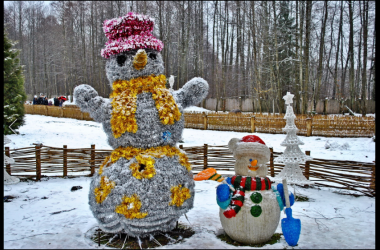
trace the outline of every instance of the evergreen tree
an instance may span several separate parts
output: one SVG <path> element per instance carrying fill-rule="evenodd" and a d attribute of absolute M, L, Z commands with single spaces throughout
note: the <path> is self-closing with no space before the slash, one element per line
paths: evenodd
<path fill-rule="evenodd" d="M 24 103 L 27 97 L 24 88 L 24 78 L 22 72 L 22 67 L 19 63 L 18 54 L 19 56 L 20 51 L 13 48 L 15 43 L 10 40 L 7 36 L 5 29 L 4 31 L 4 68 L 3 72 L 4 76 L 4 96 L 3 103 L 4 101 L 3 120 L 3 133 L 4 135 L 13 133 L 9 126 L 14 130 L 18 128 L 24 124 Z"/>
<path fill-rule="evenodd" d="M 278 25 L 277 23 L 278 31 L 278 43 L 279 63 L 280 61 L 279 68 L 283 89 L 282 90 L 283 94 L 290 90 L 290 87 L 293 86 L 294 76 L 292 72 L 294 67 L 295 47 L 297 46 L 295 38 L 296 31 L 295 18 L 290 16 L 289 1 L 280 1 L 279 6 Z"/>

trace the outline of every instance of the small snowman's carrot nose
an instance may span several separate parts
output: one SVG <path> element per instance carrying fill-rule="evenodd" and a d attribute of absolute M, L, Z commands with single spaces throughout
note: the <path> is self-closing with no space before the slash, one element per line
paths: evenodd
<path fill-rule="evenodd" d="M 140 70 L 144 68 L 146 66 L 147 62 L 147 54 L 144 49 L 139 49 L 134 57 L 133 61 L 133 65 L 136 70 Z"/>
<path fill-rule="evenodd" d="M 250 159 L 250 162 L 252 163 L 250 163 L 252 167 L 255 167 L 257 164 L 257 160 L 256 159 L 254 160 Z"/>

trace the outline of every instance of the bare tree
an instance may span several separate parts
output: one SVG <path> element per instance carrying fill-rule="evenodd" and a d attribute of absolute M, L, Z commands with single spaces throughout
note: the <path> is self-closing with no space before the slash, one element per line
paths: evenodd
<path fill-rule="evenodd" d="M 325 32 L 326 28 L 326 24 L 328 16 L 328 1 L 324 1 L 324 10 L 323 8 L 324 15 L 322 19 L 321 31 L 319 47 L 319 58 L 317 74 L 317 87 L 313 89 L 313 110 L 316 110 L 316 105 L 317 101 L 320 97 L 320 91 L 323 71 L 322 64 L 324 53 Z"/>

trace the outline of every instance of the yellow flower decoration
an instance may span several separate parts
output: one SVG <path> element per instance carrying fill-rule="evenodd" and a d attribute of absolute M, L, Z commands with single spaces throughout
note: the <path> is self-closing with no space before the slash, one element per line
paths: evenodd
<path fill-rule="evenodd" d="M 133 194 L 131 197 L 123 196 L 122 201 L 122 203 L 115 208 L 115 212 L 122 214 L 128 219 L 135 219 L 133 218 L 141 219 L 147 216 L 149 214 L 146 212 L 142 213 L 141 211 L 140 213 L 141 206 L 141 202 L 139 198 L 136 194 Z"/>
<path fill-rule="evenodd" d="M 145 178 L 149 179 L 153 177 L 156 173 L 154 166 L 155 161 L 153 158 L 149 157 L 144 157 L 140 154 L 141 155 L 136 156 L 136 161 L 137 159 L 138 163 L 134 163 L 130 165 L 130 169 L 132 170 L 132 174 L 135 178 L 140 179 Z M 142 165 L 145 168 L 141 169 Z"/>
<path fill-rule="evenodd" d="M 171 195 L 172 201 L 168 204 L 171 205 L 176 205 L 177 207 L 182 206 L 182 205 L 186 199 L 188 199 L 191 197 L 189 189 L 184 187 L 183 189 L 182 186 L 183 185 L 179 185 L 171 188 L 171 190 L 170 190 L 172 194 Z"/>
<path fill-rule="evenodd" d="M 187 154 L 181 153 L 179 153 L 179 160 L 180 164 L 186 167 L 189 172 L 191 169 L 191 164 L 190 164 L 186 155 Z"/>
<path fill-rule="evenodd" d="M 175 121 L 179 121 L 181 117 L 181 114 L 172 94 L 165 88 L 166 78 L 163 74 L 157 76 L 151 75 L 149 76 L 145 76 L 132 79 L 130 81 L 118 80 L 113 83 L 113 91 L 110 96 L 112 99 L 111 103 L 112 107 L 111 127 L 115 138 L 120 137 L 123 133 L 128 132 L 136 133 L 138 128 L 135 114 L 137 107 L 137 95 L 141 93 L 148 92 L 152 93 L 152 97 L 155 101 L 155 105 L 158 111 L 161 122 L 165 125 L 170 124 L 174 124 Z"/>
<path fill-rule="evenodd" d="M 106 167 L 108 167 L 112 164 L 112 161 L 110 159 L 112 158 L 109 156 L 108 155 L 102 163 L 100 167 L 99 168 L 98 174 L 101 175 L 103 170 L 104 165 Z"/>
<path fill-rule="evenodd" d="M 113 181 L 109 181 L 109 179 L 107 177 L 103 176 L 102 178 L 101 176 L 100 186 L 94 189 L 94 192 L 97 203 L 102 203 L 110 193 L 115 186 L 115 182 Z"/>

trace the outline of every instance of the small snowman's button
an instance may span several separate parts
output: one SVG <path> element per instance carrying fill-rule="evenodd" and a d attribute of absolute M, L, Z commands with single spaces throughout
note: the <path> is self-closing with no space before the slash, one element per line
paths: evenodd
<path fill-rule="evenodd" d="M 262 199 L 262 195 L 258 192 L 253 192 L 255 193 L 252 193 L 250 197 L 253 202 L 257 204 L 261 202 L 263 198 Z"/>
<path fill-rule="evenodd" d="M 256 205 L 252 206 L 250 211 L 252 216 L 257 217 L 259 217 L 261 215 L 262 211 L 262 209 L 260 205 Z"/>

